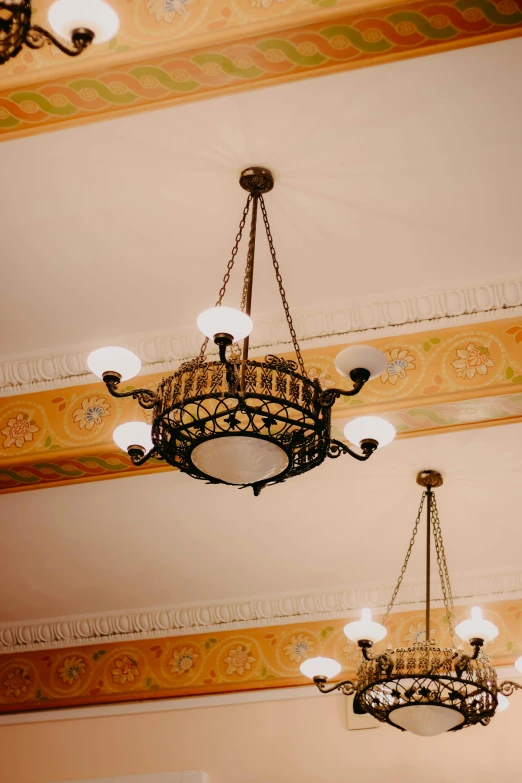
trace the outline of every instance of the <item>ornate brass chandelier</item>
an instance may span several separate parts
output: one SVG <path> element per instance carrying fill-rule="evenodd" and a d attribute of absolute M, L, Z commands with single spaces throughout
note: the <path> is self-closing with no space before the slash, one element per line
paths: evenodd
<path fill-rule="evenodd" d="M 318 466 L 328 457 L 335 458 L 346 452 L 359 461 L 367 460 L 379 446 L 384 446 L 393 439 L 396 430 L 386 420 L 370 416 L 360 417 L 346 424 L 345 435 L 353 447 L 331 438 L 331 411 L 336 398 L 357 395 L 370 378 L 378 377 L 387 367 L 387 358 L 372 346 L 352 345 L 339 353 L 335 362 L 339 374 L 351 378 L 352 388 L 322 389 L 319 381 L 308 376 L 293 325 L 277 259 L 263 195 L 275 186 L 271 172 L 265 168 L 253 167 L 241 172 L 240 185 L 249 193 L 216 305 L 198 316 L 198 325 L 205 338 L 198 357 L 184 363 L 154 391 L 145 388 L 119 391 L 120 382 L 136 375 L 142 366 L 139 357 L 124 348 L 101 348 L 89 355 L 88 364 L 92 372 L 103 379 L 111 396 L 135 398 L 141 407 L 152 411 L 152 426 L 139 422 L 130 422 L 115 429 L 114 439 L 136 465 L 141 465 L 153 455 L 195 478 L 209 482 L 252 487 L 256 496 L 266 484 L 281 482 Z M 281 298 L 296 358 L 289 360 L 270 355 L 261 360 L 249 359 L 249 335 L 253 327 L 251 312 L 257 224 L 260 209 Z M 223 306 L 223 302 L 249 213 L 251 218 L 248 248 L 240 309 Z M 217 361 L 208 361 L 205 355 L 209 339 L 216 344 L 219 354 Z"/>
<path fill-rule="evenodd" d="M 0 65 L 18 55 L 24 45 L 32 49 L 40 49 L 46 44 L 54 45 L 63 53 L 72 57 L 77 56 L 93 43 L 102 43 L 111 39 L 117 33 L 119 25 L 118 16 L 111 6 L 102 0 L 56 0 L 49 8 L 48 19 L 57 36 L 38 25 L 32 25 L 32 0 L 0 0 Z"/>
<path fill-rule="evenodd" d="M 407 647 L 390 648 L 378 655 L 372 655 L 373 644 L 382 640 L 387 632 L 384 626 L 371 620 L 370 609 L 363 610 L 361 620 L 347 624 L 344 630 L 347 638 L 358 644 L 362 654 L 357 672 L 357 682 L 346 680 L 328 685 L 328 678 L 336 676 L 341 670 L 340 664 L 329 658 L 310 658 L 300 666 L 302 673 L 311 678 L 323 694 L 338 690 L 347 695 L 354 695 L 354 710 L 371 715 L 380 721 L 421 736 L 431 736 L 477 724 L 487 725 L 493 716 L 508 705 L 506 697 L 522 686 L 512 681 L 498 683 L 496 671 L 491 662 L 491 656 L 483 652 L 484 645 L 496 637 L 499 632 L 494 624 L 483 619 L 480 607 L 473 607 L 471 618 L 454 626 L 454 606 L 434 489 L 444 483 L 441 474 L 431 469 L 418 474 L 417 481 L 424 490 L 406 557 L 384 618 L 384 624 L 393 606 L 404 577 L 418 530 L 425 502 L 427 525 L 426 563 L 426 623 L 425 640 L 414 643 Z M 448 628 L 453 646 L 441 647 L 430 636 L 430 552 L 432 534 L 434 541 Z M 469 644 L 473 652 L 465 652 L 457 644 L 456 636 Z"/>

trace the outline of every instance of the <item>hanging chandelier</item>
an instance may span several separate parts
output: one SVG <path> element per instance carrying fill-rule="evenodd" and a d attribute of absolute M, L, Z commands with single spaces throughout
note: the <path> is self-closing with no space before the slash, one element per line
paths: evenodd
<path fill-rule="evenodd" d="M 0 65 L 18 55 L 24 45 L 32 49 L 41 49 L 45 44 L 54 45 L 65 54 L 72 57 L 77 56 L 93 43 L 102 44 L 115 36 L 119 27 L 118 16 L 112 7 L 102 0 L 57 0 L 49 7 L 48 20 L 57 36 L 38 25 L 32 25 L 32 0 L 0 0 Z"/>
<path fill-rule="evenodd" d="M 328 685 L 328 678 L 336 677 L 343 667 L 334 659 L 318 657 L 306 660 L 300 667 L 303 674 L 311 678 L 323 694 L 338 690 L 347 696 L 354 695 L 354 711 L 367 713 L 380 721 L 421 736 L 431 736 L 477 724 L 487 725 L 495 714 L 508 706 L 507 697 L 522 686 L 512 681 L 497 682 L 497 674 L 489 655 L 484 652 L 484 645 L 499 635 L 496 626 L 483 618 L 480 607 L 472 607 L 471 618 L 454 626 L 454 606 L 434 489 L 444 483 L 441 474 L 430 469 L 418 473 L 417 481 L 424 489 L 407 554 L 383 621 L 384 624 L 392 608 L 403 580 L 415 541 L 425 502 L 427 523 L 425 640 L 414 643 L 407 647 L 390 648 L 378 655 L 372 655 L 373 644 L 383 640 L 387 632 L 385 625 L 372 621 L 370 609 L 363 609 L 361 620 L 349 623 L 343 628 L 347 638 L 359 646 L 361 653 L 356 682 L 346 680 Z M 433 535 L 448 629 L 452 642 L 452 646 L 442 647 L 431 638 L 430 619 L 430 597 L 431 541 Z M 457 642 L 456 636 L 469 644 L 472 652 L 464 652 Z M 521 667 L 522 659 L 518 659 L 517 668 Z"/>
<path fill-rule="evenodd" d="M 319 381 L 308 376 L 294 328 L 270 229 L 264 197 L 275 186 L 271 172 L 265 168 L 253 167 L 241 172 L 240 184 L 248 196 L 216 305 L 200 314 L 197 323 L 205 338 L 198 357 L 184 363 L 154 391 L 147 389 L 119 390 L 120 383 L 135 376 L 141 369 L 140 358 L 123 347 L 100 348 L 89 355 L 88 366 L 93 373 L 104 380 L 108 390 L 113 397 L 133 397 L 141 407 L 152 411 L 152 426 L 141 422 L 128 422 L 115 429 L 114 438 L 118 446 L 127 452 L 135 465 L 140 465 L 154 455 L 192 477 L 209 482 L 252 487 L 256 496 L 266 484 L 280 482 L 313 469 L 327 458 L 348 454 L 360 461 L 367 460 L 377 448 L 387 445 L 395 437 L 395 428 L 386 420 L 372 416 L 359 417 L 346 424 L 344 433 L 351 446 L 331 438 L 331 410 L 337 398 L 357 395 L 367 382 L 385 372 L 387 360 L 383 353 L 370 346 L 356 345 L 346 348 L 337 355 L 335 365 L 339 373 L 352 381 L 351 388 L 322 389 Z M 296 360 L 269 355 L 262 360 L 249 358 L 249 336 L 253 327 L 251 312 L 258 214 L 260 210 Z M 250 229 L 240 309 L 232 308 L 223 303 L 246 223 L 250 214 Z M 205 354 L 210 339 L 218 349 L 218 360 L 208 360 Z"/>

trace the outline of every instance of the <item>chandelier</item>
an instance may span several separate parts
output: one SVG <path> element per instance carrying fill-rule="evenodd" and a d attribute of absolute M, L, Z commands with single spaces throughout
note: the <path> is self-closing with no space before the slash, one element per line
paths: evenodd
<path fill-rule="evenodd" d="M 338 690 L 347 696 L 354 695 L 354 711 L 367 713 L 380 721 L 421 736 L 431 736 L 477 724 L 487 725 L 495 714 L 508 706 L 507 697 L 522 685 L 509 681 L 499 683 L 489 655 L 484 652 L 484 645 L 496 637 L 499 631 L 494 624 L 483 619 L 480 607 L 472 607 L 471 618 L 454 626 L 454 606 L 434 489 L 444 483 L 441 474 L 430 469 L 418 473 L 417 481 L 424 489 L 407 554 L 383 621 L 385 623 L 397 597 L 415 541 L 425 502 L 427 523 L 425 640 L 416 642 L 406 647 L 390 648 L 378 655 L 372 655 L 373 644 L 385 638 L 387 632 L 385 626 L 371 620 L 371 610 L 363 608 L 361 620 L 346 624 L 344 631 L 348 639 L 358 644 L 361 653 L 356 682 L 346 680 L 329 685 L 328 678 L 337 676 L 343 667 L 334 659 L 318 657 L 306 660 L 300 667 L 303 674 L 311 678 L 323 694 Z M 448 629 L 452 642 L 451 646 L 441 647 L 430 636 L 430 595 L 431 541 L 433 535 Z M 466 652 L 458 645 L 456 637 L 470 644 L 471 652 Z M 522 658 L 515 665 L 522 670 Z"/>
<path fill-rule="evenodd" d="M 119 27 L 119 19 L 112 7 L 102 0 L 56 0 L 49 8 L 48 21 L 58 37 L 38 25 L 32 25 L 32 0 L 0 0 L 0 65 L 19 54 L 24 44 L 32 49 L 40 49 L 46 44 L 51 44 L 67 55 L 73 57 L 79 55 L 93 42 L 99 44 L 106 42 L 115 36 Z"/>
<path fill-rule="evenodd" d="M 133 397 L 142 408 L 152 410 L 152 424 L 129 422 L 115 429 L 114 438 L 118 446 L 127 452 L 135 465 L 141 465 L 152 456 L 163 460 L 190 476 L 207 482 L 252 487 L 256 496 L 266 484 L 280 482 L 313 469 L 327 459 L 349 454 L 357 460 L 366 461 L 377 448 L 391 442 L 396 431 L 387 420 L 372 416 L 363 416 L 349 422 L 343 431 L 351 446 L 331 438 L 331 410 L 337 398 L 357 395 L 368 380 L 380 376 L 388 365 L 383 353 L 370 346 L 353 345 L 340 352 L 334 361 L 338 372 L 352 381 L 351 388 L 322 389 L 318 379 L 310 378 L 305 367 L 286 297 L 263 196 L 275 186 L 271 171 L 254 166 L 242 172 L 239 183 L 248 195 L 216 305 L 200 314 L 196 322 L 205 337 L 198 357 L 185 362 L 169 377 L 163 379 L 155 391 L 143 388 L 120 391 L 120 383 L 136 375 L 141 369 L 140 359 L 126 348 L 100 348 L 89 355 L 88 366 L 93 373 L 104 380 L 108 390 L 114 397 Z M 252 330 L 251 310 L 258 215 L 260 211 L 265 229 L 271 258 L 296 359 L 284 359 L 270 354 L 262 360 L 249 358 L 249 336 Z M 240 309 L 226 307 L 223 303 L 246 223 L 250 215 L 250 228 Z M 206 359 L 208 340 L 213 340 L 218 352 L 216 360 Z"/>

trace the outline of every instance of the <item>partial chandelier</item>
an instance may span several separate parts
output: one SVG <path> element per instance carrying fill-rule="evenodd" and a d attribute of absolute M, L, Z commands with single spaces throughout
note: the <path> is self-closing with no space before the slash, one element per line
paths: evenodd
<path fill-rule="evenodd" d="M 111 6 L 103 0 L 55 0 L 48 9 L 48 21 L 55 34 L 38 25 L 32 23 L 33 8 L 31 0 L 0 0 L 0 65 L 19 55 L 24 45 L 32 49 L 39 49 L 47 44 L 55 46 L 63 53 L 71 57 L 78 56 L 93 43 L 101 44 L 113 38 L 119 30 L 119 17 Z"/>
<path fill-rule="evenodd" d="M 328 685 L 328 679 L 337 677 L 342 667 L 335 659 L 320 657 L 307 659 L 300 667 L 302 673 L 311 678 L 323 694 L 338 690 L 348 696 L 354 695 L 354 711 L 371 715 L 378 720 L 417 735 L 432 736 L 478 724 L 487 725 L 496 712 L 505 709 L 509 703 L 507 697 L 522 686 L 512 680 L 499 683 L 490 655 L 484 652 L 484 646 L 498 635 L 498 630 L 492 622 L 485 620 L 479 607 L 472 607 L 471 618 L 454 626 L 454 606 L 434 489 L 444 483 L 441 474 L 433 469 L 418 473 L 417 481 L 424 489 L 406 557 L 382 624 L 373 621 L 370 609 L 362 609 L 361 621 L 349 622 L 343 630 L 347 638 L 358 645 L 361 652 L 356 681 L 344 680 Z M 385 625 L 403 580 L 418 530 L 425 502 L 427 528 L 426 571 L 425 639 L 405 647 L 389 648 L 377 655 L 372 654 L 373 645 L 383 640 L 388 632 Z M 451 646 L 440 646 L 431 636 L 430 596 L 431 541 L 433 535 L 448 629 L 452 642 Z M 469 644 L 472 651 L 465 651 L 458 645 L 456 637 Z M 522 657 L 514 665 L 522 672 Z"/>
<path fill-rule="evenodd" d="M 95 375 L 103 379 L 111 396 L 135 398 L 141 407 L 152 411 L 152 425 L 137 421 L 120 425 L 114 432 L 115 443 L 127 452 L 135 465 L 141 465 L 151 457 L 163 460 L 190 476 L 210 483 L 252 488 L 256 496 L 268 484 L 277 483 L 315 468 L 326 459 L 348 454 L 364 462 L 380 447 L 387 445 L 395 437 L 395 429 L 386 419 L 365 415 L 348 422 L 343 432 L 349 444 L 331 438 L 331 410 L 337 398 L 357 395 L 368 381 L 386 371 L 388 361 L 384 354 L 371 346 L 353 345 L 337 354 L 335 365 L 339 374 L 350 379 L 352 388 L 322 389 L 318 379 L 309 377 L 302 357 L 285 292 L 263 197 L 275 186 L 273 176 L 267 168 L 253 167 L 241 172 L 240 184 L 248 196 L 216 305 L 200 314 L 196 323 L 205 337 L 199 356 L 184 363 L 154 391 L 142 387 L 120 392 L 120 383 L 134 377 L 141 369 L 140 359 L 127 349 L 118 347 L 101 348 L 88 355 L 88 366 Z M 270 355 L 261 360 L 249 358 L 249 336 L 254 326 L 251 316 L 257 225 L 260 210 L 275 273 L 296 359 L 286 359 Z M 249 214 L 250 229 L 240 309 L 223 305 L 226 292 Z M 217 347 L 218 359 L 209 361 L 205 355 L 210 339 Z"/>

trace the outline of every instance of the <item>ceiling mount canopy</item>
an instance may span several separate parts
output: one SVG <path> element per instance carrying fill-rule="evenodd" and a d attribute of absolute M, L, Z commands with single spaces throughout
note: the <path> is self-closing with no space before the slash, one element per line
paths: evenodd
<path fill-rule="evenodd" d="M 417 481 L 424 489 L 406 557 L 382 624 L 372 621 L 370 609 L 362 609 L 362 620 L 348 623 L 344 629 L 346 637 L 358 645 L 362 653 L 357 672 L 357 681 L 346 680 L 329 685 L 328 678 L 338 675 L 342 667 L 333 659 L 310 658 L 301 665 L 301 672 L 311 678 L 323 694 L 338 690 L 347 695 L 355 695 L 355 708 L 402 730 L 422 736 L 433 736 L 477 724 L 487 725 L 496 712 L 505 709 L 508 704 L 507 697 L 522 685 L 509 681 L 497 683 L 497 673 L 484 649 L 485 644 L 497 636 L 498 630 L 494 624 L 482 618 L 480 607 L 473 607 L 470 618 L 454 626 L 454 606 L 434 489 L 443 485 L 442 475 L 436 470 L 424 470 L 418 474 Z M 386 637 L 385 623 L 394 604 L 405 574 L 421 521 L 424 505 L 427 505 L 425 638 L 406 647 L 390 648 L 378 655 L 372 655 L 372 645 Z M 431 540 L 433 536 L 451 646 L 443 647 L 431 638 L 430 604 Z M 470 644 L 471 652 L 464 651 L 457 641 L 457 637 Z"/>
<path fill-rule="evenodd" d="M 32 25 L 32 0 L 0 0 L 0 65 L 18 55 L 24 45 L 32 49 L 40 49 L 46 44 L 53 45 L 66 55 L 73 57 L 77 56 L 93 43 L 102 43 L 111 39 L 117 33 L 119 26 L 118 16 L 112 7 L 103 0 L 57 0 L 49 7 L 48 20 L 56 35 L 38 25 Z"/>
<path fill-rule="evenodd" d="M 100 348 L 89 356 L 88 363 L 92 372 L 104 380 L 110 393 L 116 397 L 134 397 L 143 408 L 152 410 L 151 449 L 144 443 L 134 443 L 133 421 L 119 427 L 118 444 L 127 443 L 130 458 L 138 466 L 154 455 L 193 477 L 209 482 L 252 487 L 256 496 L 266 484 L 281 482 L 318 466 L 328 457 L 335 458 L 346 452 L 359 461 L 366 461 L 379 446 L 384 446 L 394 438 L 396 432 L 390 423 L 377 417 L 361 417 L 348 423 L 344 433 L 353 446 L 331 438 L 331 410 L 338 397 L 356 395 L 371 378 L 378 377 L 387 368 L 387 358 L 371 346 L 355 345 L 341 351 L 336 360 L 337 371 L 351 380 L 351 388 L 322 389 L 319 381 L 308 376 L 291 316 L 263 196 L 274 188 L 273 174 L 264 167 L 251 167 L 241 172 L 239 183 L 248 193 L 235 241 L 215 306 L 204 311 L 198 318 L 198 326 L 205 336 L 199 355 L 183 364 L 154 391 L 146 389 L 119 390 L 119 383 L 140 372 L 140 360 L 125 348 Z M 256 240 L 259 212 L 267 237 L 271 259 L 296 358 L 288 359 L 270 355 L 261 360 L 249 359 L 249 337 L 255 325 L 251 317 Z M 239 309 L 223 304 L 247 220 L 251 218 L 241 301 Z M 210 339 L 217 345 L 218 359 L 210 362 L 205 355 Z M 127 436 L 121 433 L 124 427 L 130 428 Z"/>

